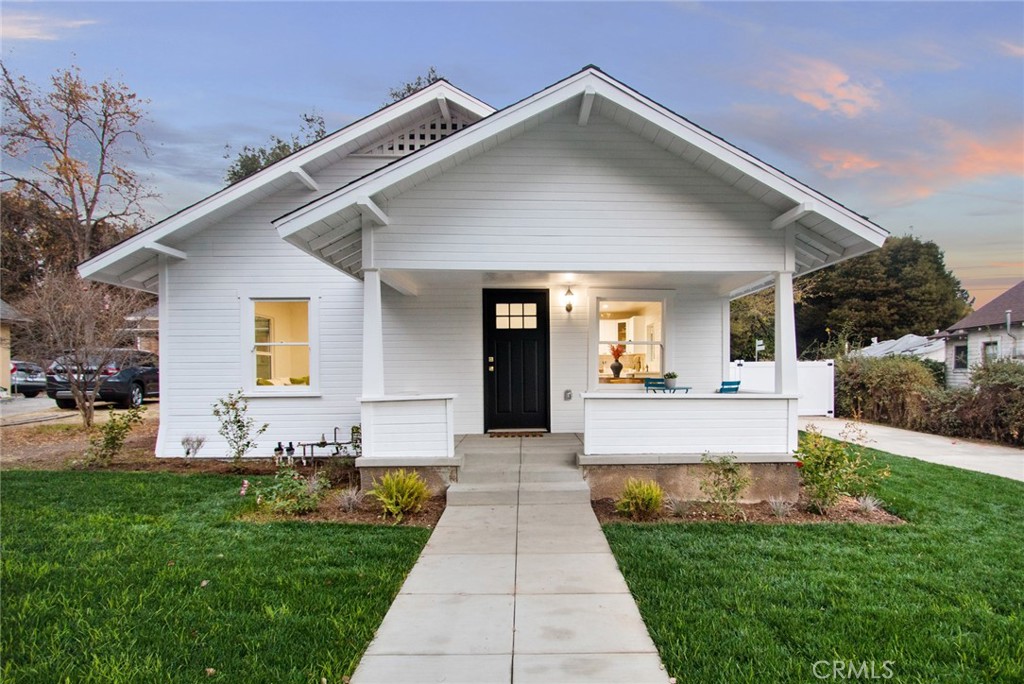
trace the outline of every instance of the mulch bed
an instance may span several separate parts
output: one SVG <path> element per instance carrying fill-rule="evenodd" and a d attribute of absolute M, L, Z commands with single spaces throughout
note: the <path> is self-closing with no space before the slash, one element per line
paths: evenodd
<path fill-rule="evenodd" d="M 277 515 L 256 513 L 245 515 L 243 519 L 252 522 L 267 522 L 290 521 L 344 523 L 353 524 L 392 525 L 434 528 L 445 509 L 446 501 L 444 496 L 435 496 L 428 500 L 420 511 L 405 516 L 401 523 L 396 523 L 394 519 L 383 515 L 376 500 L 367 496 L 358 510 L 345 511 L 340 505 L 341 490 L 334 489 L 324 498 L 316 511 L 301 515 Z"/>
<path fill-rule="evenodd" d="M 722 515 L 710 504 L 693 502 L 683 516 L 672 515 L 667 509 L 656 519 L 647 522 L 662 523 L 689 523 L 706 521 L 729 522 L 743 522 L 759 524 L 801 524 L 846 523 L 892 525 L 904 524 L 905 521 L 881 508 L 871 512 L 862 512 L 858 507 L 857 501 L 850 497 L 843 497 L 828 513 L 822 514 L 809 510 L 805 501 L 799 501 L 785 517 L 776 517 L 767 502 L 752 504 L 738 504 L 746 517 L 730 518 Z M 636 522 L 617 512 L 614 499 L 602 499 L 592 502 L 592 506 L 601 524 L 613 523 Z"/>

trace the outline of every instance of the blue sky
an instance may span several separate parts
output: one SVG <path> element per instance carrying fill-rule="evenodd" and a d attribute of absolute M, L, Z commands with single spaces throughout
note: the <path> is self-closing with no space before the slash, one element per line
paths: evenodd
<path fill-rule="evenodd" d="M 225 169 L 224 145 L 262 144 L 271 133 L 286 136 L 298 129 L 299 113 L 316 109 L 334 130 L 380 107 L 390 88 L 434 66 L 451 82 L 496 107 L 506 106 L 592 63 L 664 105 L 866 215 L 898 235 L 910 233 L 937 242 L 946 252 L 947 263 L 982 304 L 1024 277 L 1024 2 L 572 3 L 423 2 L 3 3 L 3 56 L 8 69 L 41 83 L 56 69 L 76 62 L 89 80 L 117 77 L 150 101 L 146 135 L 153 154 L 136 165 L 164 197 L 149 208 L 155 220 L 219 189 Z"/>

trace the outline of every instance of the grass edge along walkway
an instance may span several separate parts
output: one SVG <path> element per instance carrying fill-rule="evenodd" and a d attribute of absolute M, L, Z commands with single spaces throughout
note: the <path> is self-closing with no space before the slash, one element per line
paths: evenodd
<path fill-rule="evenodd" d="M 893 682 L 1024 682 L 1024 483 L 868 450 L 892 468 L 892 477 L 875 489 L 887 509 L 904 518 L 909 524 L 891 527 L 846 524 L 770 525 L 711 523 L 634 525 L 614 523 L 603 528 L 669 673 L 681 682 L 805 682 L 832 679 L 836 661 L 851 680 L 853 670 Z"/>
<path fill-rule="evenodd" d="M 238 522 L 240 477 L 154 473 L 4 471 L 0 476 L 2 539 L 0 677 L 4 682 L 321 682 L 341 682 L 355 667 L 430 534 L 430 529 L 294 522 L 257 524 Z"/>

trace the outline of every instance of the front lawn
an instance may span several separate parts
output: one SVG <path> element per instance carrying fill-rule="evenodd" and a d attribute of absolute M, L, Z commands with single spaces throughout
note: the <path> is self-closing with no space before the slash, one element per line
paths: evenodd
<path fill-rule="evenodd" d="M 892 477 L 876 489 L 887 508 L 910 523 L 898 526 L 842 525 L 761 525 L 710 523 L 646 525 L 612 524 L 603 528 L 670 674 L 682 682 L 798 682 L 876 679 L 897 682 L 1024 682 L 1024 483 L 874 452 L 892 471 Z"/>
<path fill-rule="evenodd" d="M 0 598 L 0 678 L 5 682 L 321 682 L 335 683 L 350 675 L 430 534 L 429 529 L 304 523 L 244 523 L 233 520 L 240 506 L 239 477 L 101 472 L 3 471 L 0 504 L 2 532 L 2 594 Z"/>

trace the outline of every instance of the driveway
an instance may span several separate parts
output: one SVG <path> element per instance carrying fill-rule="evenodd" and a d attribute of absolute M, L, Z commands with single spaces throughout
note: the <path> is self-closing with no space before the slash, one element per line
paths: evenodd
<path fill-rule="evenodd" d="M 990 443 L 971 441 L 922 433 L 869 423 L 858 423 L 865 431 L 868 437 L 867 446 L 891 453 L 934 463 L 1001 476 L 1006 478 L 1024 481 L 1024 450 Z M 814 425 L 826 436 L 838 439 L 849 419 L 818 417 L 805 417 L 800 419 L 800 428 L 806 430 L 808 425 Z"/>

